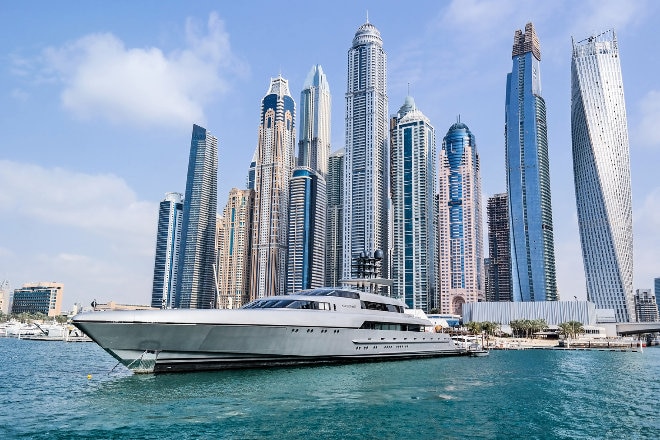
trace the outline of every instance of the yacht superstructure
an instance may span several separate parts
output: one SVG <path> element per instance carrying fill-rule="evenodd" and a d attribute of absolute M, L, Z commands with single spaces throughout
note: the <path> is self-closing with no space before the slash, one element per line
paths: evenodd
<path fill-rule="evenodd" d="M 281 296 L 267 297 L 252 302 L 239 309 L 213 310 L 185 309 L 93 312 L 76 315 L 72 323 L 128 368 L 140 372 L 190 371 L 247 367 L 400 359 L 462 354 L 447 334 L 432 332 L 432 323 L 405 312 L 405 304 L 398 300 L 371 293 L 343 288 L 319 288 Z"/>

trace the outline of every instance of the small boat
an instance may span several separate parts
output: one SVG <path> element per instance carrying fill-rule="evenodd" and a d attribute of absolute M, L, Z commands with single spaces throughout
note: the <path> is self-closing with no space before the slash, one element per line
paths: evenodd
<path fill-rule="evenodd" d="M 474 357 L 484 357 L 489 355 L 489 350 L 483 348 L 483 346 L 478 344 L 473 344 L 468 347 L 467 352 L 469 356 Z"/>

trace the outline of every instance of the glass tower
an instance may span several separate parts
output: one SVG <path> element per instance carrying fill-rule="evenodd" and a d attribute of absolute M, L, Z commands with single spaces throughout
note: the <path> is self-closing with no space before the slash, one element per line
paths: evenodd
<path fill-rule="evenodd" d="M 578 42 L 573 42 L 571 112 L 574 177 L 578 217 L 588 300 L 594 302 L 598 308 L 614 309 L 617 322 L 635 321 L 633 282 L 633 259 L 632 206 L 628 131 L 619 53 L 615 32 L 611 30 Z"/>
<path fill-rule="evenodd" d="M 151 306 L 157 308 L 173 308 L 175 304 L 175 298 L 180 247 L 183 210 L 183 195 L 175 192 L 165 194 L 165 199 L 160 203 L 159 211 L 152 294 Z"/>
<path fill-rule="evenodd" d="M 364 253 L 372 257 L 376 250 L 382 250 L 384 254 L 388 254 L 388 148 L 387 144 L 388 128 L 388 105 L 386 85 L 386 55 L 383 48 L 380 32 L 368 21 L 357 29 L 352 45 L 348 52 L 348 75 L 346 99 L 346 116 L 344 186 L 344 200 L 343 277 L 347 279 L 352 278 L 352 266 L 356 257 Z M 383 261 L 381 276 L 388 277 L 387 260 Z"/>
<path fill-rule="evenodd" d="M 509 233 L 508 200 L 506 192 L 500 194 L 496 194 L 488 199 L 487 209 L 488 227 L 489 255 L 489 262 L 487 278 L 486 301 L 492 302 L 507 301 L 512 301 L 511 280 L 510 244 Z"/>
<path fill-rule="evenodd" d="M 217 174 L 218 166 L 218 139 L 201 126 L 193 125 L 186 188 L 183 205 L 182 230 L 178 268 L 175 304 L 176 308 L 215 308 L 216 286 L 214 268 L 216 257 Z"/>
<path fill-rule="evenodd" d="M 440 299 L 439 304 L 441 313 L 462 314 L 462 304 L 484 300 L 483 243 L 480 164 L 474 135 L 464 123 L 458 122 L 451 126 L 444 138 L 439 160 L 438 257 L 438 290 Z"/>
<path fill-rule="evenodd" d="M 268 296 L 285 294 L 286 280 L 286 264 L 288 244 L 289 186 L 293 168 L 295 140 L 294 122 L 295 118 L 295 103 L 289 92 L 287 80 L 280 76 L 272 79 L 268 92 L 262 101 L 257 149 L 254 159 L 254 188 L 255 194 L 253 216 L 251 260 L 250 295 L 251 300 Z"/>
<path fill-rule="evenodd" d="M 300 130 L 297 166 L 291 178 L 289 214 L 289 240 L 287 278 L 287 292 L 292 293 L 300 290 L 324 286 L 325 280 L 325 263 L 326 257 L 325 242 L 327 201 L 326 190 L 326 180 L 330 147 L 330 121 L 331 99 L 329 85 L 320 65 L 314 65 L 306 80 L 301 94 L 300 109 Z"/>
<path fill-rule="evenodd" d="M 327 182 L 327 203 L 326 262 L 326 267 L 325 286 L 340 286 L 339 282 L 342 278 L 343 238 L 343 189 L 344 157 L 344 148 L 333 153 L 329 156 Z"/>
<path fill-rule="evenodd" d="M 527 23 L 524 34 L 520 29 L 515 32 L 512 56 L 512 72 L 507 75 L 505 114 L 506 173 L 509 202 L 509 213 L 511 248 L 511 265 L 513 301 L 535 301 L 558 300 L 556 281 L 548 151 L 545 101 L 541 95 L 540 60 L 540 45 L 532 23 Z"/>
<path fill-rule="evenodd" d="M 406 302 L 408 308 L 429 311 L 430 300 L 435 294 L 435 259 L 436 240 L 433 220 L 436 214 L 435 207 L 436 177 L 435 132 L 428 118 L 416 108 L 413 98 L 408 96 L 397 114 L 390 119 L 391 159 L 391 189 L 393 220 L 393 232 L 391 277 L 394 281 L 392 295 Z"/>

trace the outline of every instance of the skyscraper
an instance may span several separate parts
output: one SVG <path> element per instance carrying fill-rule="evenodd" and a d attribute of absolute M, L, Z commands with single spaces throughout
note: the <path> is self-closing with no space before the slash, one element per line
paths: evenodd
<path fill-rule="evenodd" d="M 486 301 L 492 302 L 505 301 L 512 301 L 510 247 L 509 232 L 508 199 L 506 192 L 500 194 L 496 194 L 488 199 L 487 209 L 488 227 L 489 255 L 489 263 L 487 277 Z"/>
<path fill-rule="evenodd" d="M 301 93 L 300 112 L 300 131 L 297 164 L 291 179 L 289 213 L 289 232 L 287 270 L 287 292 L 292 293 L 300 290 L 323 286 L 325 281 L 325 264 L 326 256 L 325 243 L 327 206 L 326 181 L 330 148 L 330 121 L 331 99 L 329 85 L 320 65 L 314 65 L 309 73 Z"/>
<path fill-rule="evenodd" d="M 197 125 L 193 126 L 185 195 L 183 205 L 182 230 L 175 302 L 177 308 L 215 308 L 216 287 L 214 268 L 216 257 L 216 236 L 218 145 L 217 138 L 204 128 Z"/>
<path fill-rule="evenodd" d="M 287 80 L 279 76 L 272 79 L 268 92 L 262 101 L 257 149 L 255 156 L 255 169 L 254 178 L 255 198 L 254 202 L 251 253 L 250 300 L 266 296 L 285 294 L 289 203 L 289 186 L 293 168 L 295 140 L 295 103 L 289 92 Z"/>
<path fill-rule="evenodd" d="M 578 42 L 573 42 L 572 71 L 571 118 L 574 178 L 578 218 L 588 300 L 593 302 L 600 308 L 614 309 L 617 322 L 635 321 L 635 299 L 633 289 L 633 255 L 632 206 L 628 131 L 619 53 L 615 32 L 611 30 Z"/>
<path fill-rule="evenodd" d="M 436 178 L 435 135 L 434 129 L 429 120 L 415 105 L 413 98 L 408 96 L 396 115 L 390 119 L 391 185 L 391 192 L 393 216 L 393 233 L 391 277 L 394 281 L 392 295 L 406 302 L 409 308 L 429 311 L 430 298 L 435 295 L 436 269 L 436 239 L 433 219 L 436 214 L 435 206 Z"/>
<path fill-rule="evenodd" d="M 326 223 L 327 227 L 326 240 L 326 269 L 325 286 L 339 286 L 339 282 L 342 278 L 343 238 L 343 189 L 344 157 L 344 149 L 341 149 L 329 155 L 327 181 L 327 219 Z"/>
<path fill-rule="evenodd" d="M 462 314 L 462 304 L 484 300 L 483 244 L 480 164 L 474 135 L 464 123 L 458 122 L 451 126 L 444 138 L 439 160 L 438 257 L 438 286 L 440 312 L 446 313 Z"/>
<path fill-rule="evenodd" d="M 173 308 L 175 304 L 175 298 L 177 282 L 183 214 L 183 194 L 171 192 L 165 194 L 165 199 L 160 203 L 159 210 L 153 282 L 151 306 L 158 308 Z"/>
<path fill-rule="evenodd" d="M 254 191 L 249 189 L 242 189 L 232 188 L 219 223 L 217 276 L 218 280 L 218 308 L 229 309 L 238 308 L 249 301 L 250 253 L 250 233 Z"/>
<path fill-rule="evenodd" d="M 511 247 L 512 290 L 514 301 L 541 301 L 558 299 L 556 281 L 549 167 L 545 101 L 541 95 L 540 61 L 541 57 L 539 40 L 531 22 L 526 24 L 524 33 L 518 29 L 515 33 L 512 55 L 512 72 L 507 75 L 505 123 L 506 168 Z"/>
<path fill-rule="evenodd" d="M 347 279 L 352 277 L 352 267 L 355 258 L 364 252 L 371 257 L 377 249 L 388 253 L 388 147 L 387 143 L 388 129 L 388 104 L 386 84 L 386 55 L 383 48 L 380 32 L 371 23 L 367 22 L 358 28 L 348 53 L 348 75 L 346 99 L 346 139 L 344 181 L 344 200 L 343 277 Z M 381 276 L 388 277 L 387 260 L 384 260 Z"/>

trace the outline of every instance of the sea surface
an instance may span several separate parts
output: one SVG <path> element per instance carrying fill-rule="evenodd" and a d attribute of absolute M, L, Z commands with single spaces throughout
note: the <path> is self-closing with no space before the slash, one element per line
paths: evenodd
<path fill-rule="evenodd" d="M 443 358 L 345 365 L 158 375 L 133 375 L 94 343 L 47 342 L 0 338 L 0 439 L 406 439 L 660 439 L 660 347 L 648 347 L 643 353 L 621 352 L 536 350 L 494 351 L 488 358 Z"/>

